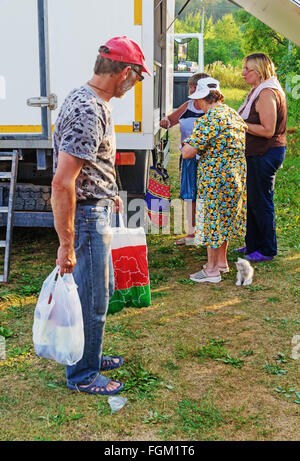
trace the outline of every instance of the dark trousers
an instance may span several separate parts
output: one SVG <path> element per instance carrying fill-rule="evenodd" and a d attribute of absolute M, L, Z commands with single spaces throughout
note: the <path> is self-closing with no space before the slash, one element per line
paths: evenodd
<path fill-rule="evenodd" d="M 263 156 L 255 156 L 247 157 L 247 229 L 245 241 L 248 253 L 258 252 L 265 256 L 275 256 L 277 253 L 277 247 L 275 217 L 274 203 L 273 200 L 276 172 L 283 162 L 285 155 L 285 147 L 277 147 L 268 150 Z"/>

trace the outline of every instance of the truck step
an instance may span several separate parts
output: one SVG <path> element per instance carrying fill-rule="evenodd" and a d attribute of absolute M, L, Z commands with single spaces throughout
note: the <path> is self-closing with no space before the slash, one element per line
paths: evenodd
<path fill-rule="evenodd" d="M 5 248 L 4 261 L 4 267 L 3 274 L 0 275 L 0 282 L 7 283 L 9 278 L 10 264 L 10 254 L 12 238 L 13 223 L 14 213 L 14 208 L 16 185 L 17 176 L 18 170 L 18 163 L 19 155 L 17 149 L 12 152 L 3 152 L 2 157 L 0 154 L 0 160 L 8 157 L 11 161 L 11 172 L 0 172 L 0 179 L 10 179 L 8 203 L 4 204 L 3 201 L 4 196 L 3 191 L 3 182 L 1 182 L 0 193 L 0 213 L 2 219 L 5 214 L 6 216 L 6 240 L 0 240 L 0 248 Z"/>

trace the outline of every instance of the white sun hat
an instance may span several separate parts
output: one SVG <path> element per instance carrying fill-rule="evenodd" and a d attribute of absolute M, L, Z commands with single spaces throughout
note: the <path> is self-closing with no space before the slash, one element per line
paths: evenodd
<path fill-rule="evenodd" d="M 189 98 L 194 99 L 201 99 L 205 98 L 209 94 L 211 90 L 216 90 L 220 91 L 220 82 L 217 80 L 211 77 L 205 77 L 207 78 L 199 79 L 198 81 L 196 89 L 194 93 L 190 95 L 189 94 Z"/>

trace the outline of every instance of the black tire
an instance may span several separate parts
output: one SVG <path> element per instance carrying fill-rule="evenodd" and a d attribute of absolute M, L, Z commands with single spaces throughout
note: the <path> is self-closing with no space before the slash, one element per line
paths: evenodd
<path fill-rule="evenodd" d="M 26 183 L 16 184 L 15 205 L 15 211 L 52 211 L 50 197 L 51 199 L 51 186 L 43 186 Z M 0 183 L 0 192 L 2 188 L 2 206 L 8 206 L 9 191 L 10 183 Z"/>

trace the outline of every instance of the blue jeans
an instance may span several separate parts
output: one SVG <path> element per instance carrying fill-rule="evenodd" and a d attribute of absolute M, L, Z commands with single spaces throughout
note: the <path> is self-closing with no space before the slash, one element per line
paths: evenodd
<path fill-rule="evenodd" d="M 87 205 L 77 204 L 75 219 L 75 240 L 74 245 L 77 262 L 73 271 L 74 280 L 78 286 L 78 291 L 82 306 L 85 341 L 84 351 L 82 359 L 74 365 L 66 367 L 66 373 L 67 381 L 73 384 L 90 384 L 101 369 L 102 342 L 109 300 L 114 290 L 114 279 L 111 252 L 111 206 L 99 206 L 99 202 L 94 205 Z"/>
<path fill-rule="evenodd" d="M 268 150 L 263 156 L 255 156 L 247 157 L 247 229 L 245 241 L 248 253 L 258 252 L 265 256 L 275 256 L 277 252 L 276 228 L 274 204 L 273 200 L 276 172 L 283 162 L 285 155 L 285 147 L 277 147 Z"/>

